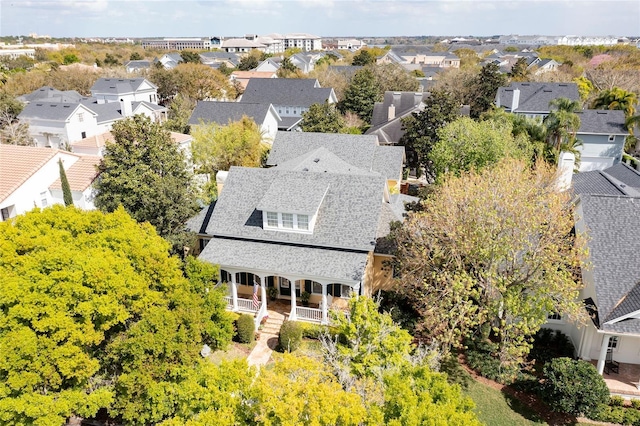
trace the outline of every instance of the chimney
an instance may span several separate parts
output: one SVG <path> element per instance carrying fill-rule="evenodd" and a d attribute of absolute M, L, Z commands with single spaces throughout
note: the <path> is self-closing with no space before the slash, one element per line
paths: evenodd
<path fill-rule="evenodd" d="M 218 171 L 216 175 L 216 180 L 218 196 L 220 196 L 220 194 L 223 188 L 225 180 L 226 180 L 228 173 L 228 171 Z"/>
<path fill-rule="evenodd" d="M 121 113 L 124 117 L 128 117 L 132 116 L 132 106 L 131 101 L 120 99 Z"/>
<path fill-rule="evenodd" d="M 573 173 L 575 165 L 575 157 L 573 153 L 567 152 L 561 152 L 558 164 L 557 179 L 557 188 L 560 192 L 567 190 L 571 187 Z"/>
<path fill-rule="evenodd" d="M 394 119 L 395 117 L 395 107 L 392 103 L 388 108 L 388 121 L 390 121 Z"/>
<path fill-rule="evenodd" d="M 520 90 L 518 89 L 514 89 L 513 92 L 512 103 L 511 108 L 511 112 L 513 112 L 518 108 L 519 104 Z"/>

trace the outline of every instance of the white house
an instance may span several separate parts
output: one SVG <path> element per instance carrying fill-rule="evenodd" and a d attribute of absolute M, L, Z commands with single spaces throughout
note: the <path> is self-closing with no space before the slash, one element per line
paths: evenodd
<path fill-rule="evenodd" d="M 44 208 L 50 205 L 63 203 L 62 191 L 60 183 L 59 160 L 63 163 L 71 187 L 74 204 L 83 209 L 94 209 L 91 191 L 91 184 L 97 175 L 96 166 L 100 158 L 89 156 L 83 156 L 65 151 L 47 148 L 16 146 L 2 144 L 0 148 L 0 206 L 1 220 L 4 221 L 37 207 Z"/>

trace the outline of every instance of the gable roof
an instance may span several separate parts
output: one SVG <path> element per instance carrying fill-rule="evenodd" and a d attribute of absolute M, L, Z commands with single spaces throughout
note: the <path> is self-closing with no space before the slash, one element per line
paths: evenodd
<path fill-rule="evenodd" d="M 216 123 L 220 125 L 227 125 L 231 121 L 233 122 L 238 121 L 245 115 L 253 120 L 259 127 L 264 122 L 270 109 L 277 118 L 280 118 L 274 108 L 269 104 L 237 102 L 199 101 L 191 115 L 188 123 L 191 125 L 199 125 L 201 120 L 206 123 Z"/>
<path fill-rule="evenodd" d="M 623 163 L 619 163 L 604 170 L 607 174 L 618 180 L 626 185 L 639 191 L 640 191 L 640 172 Z"/>
<path fill-rule="evenodd" d="M 120 102 L 108 102 L 99 104 L 93 99 L 89 99 L 81 102 L 84 106 L 88 108 L 96 114 L 96 119 L 98 124 L 107 122 L 112 121 L 116 121 L 125 118 L 121 110 L 121 106 Z"/>
<path fill-rule="evenodd" d="M 209 221 L 206 231 L 208 235 L 257 241 L 276 242 L 324 248 L 333 248 L 368 252 L 374 248 L 377 225 L 385 182 L 383 176 L 373 175 L 348 175 L 282 170 L 275 168 L 267 169 L 232 167 L 225 181 L 224 188 Z M 326 191 L 318 212 L 313 234 L 271 231 L 262 228 L 262 211 L 256 210 L 273 184 L 282 181 L 297 181 L 299 186 L 306 187 L 312 194 Z M 296 192 L 290 201 L 296 205 L 296 199 L 305 199 L 305 193 Z M 277 211 L 287 212 L 289 208 L 284 199 Z"/>
<path fill-rule="evenodd" d="M 242 102 L 255 103 L 270 103 L 274 105 L 308 107 L 316 103 L 323 103 L 329 100 L 333 92 L 333 88 L 320 88 L 316 79 L 280 79 L 282 78 L 257 79 L 251 78 L 248 83 L 245 91 L 242 96 Z"/>
<path fill-rule="evenodd" d="M 609 321 L 613 321 L 633 312 L 640 310 L 640 264 L 637 260 L 635 248 L 640 240 L 640 198 L 598 195 L 581 195 L 580 200 L 584 220 L 589 238 L 587 242 L 590 257 L 591 269 L 595 287 L 595 300 L 602 330 L 623 333 L 640 333 L 640 319 L 629 319 L 608 324 Z"/>
<path fill-rule="evenodd" d="M 120 94 L 133 93 L 140 89 L 143 84 L 147 84 L 153 88 L 157 89 L 157 87 L 144 78 L 121 79 L 107 78 L 99 78 L 91 88 L 92 94 L 100 93 L 101 94 Z"/>
<path fill-rule="evenodd" d="M 587 110 L 577 112 L 580 118 L 580 127 L 577 132 L 579 134 L 595 134 L 618 135 L 625 135 L 629 133 L 625 125 L 625 116 L 623 111 L 619 110 Z"/>
<path fill-rule="evenodd" d="M 65 121 L 80 108 L 81 108 L 97 116 L 97 114 L 79 103 L 49 102 L 44 102 L 36 101 L 28 104 L 18 116 L 18 120 L 25 119 L 37 119 L 57 121 Z"/>
<path fill-rule="evenodd" d="M 87 189 L 94 181 L 98 174 L 97 166 L 100 162 L 100 157 L 96 156 L 86 156 L 82 155 L 69 169 L 65 171 L 69 184 L 71 190 L 81 192 Z M 61 181 L 59 177 L 57 180 L 50 185 L 49 189 L 62 189 Z"/>
<path fill-rule="evenodd" d="M 49 86 L 44 86 L 28 94 L 23 95 L 17 98 L 26 103 L 37 101 L 41 101 L 65 103 L 76 103 L 85 98 L 81 94 L 74 90 L 61 91 Z"/>
<path fill-rule="evenodd" d="M 309 132 L 277 132 L 273 145 L 267 161 L 267 165 L 276 165 L 287 164 L 286 167 L 291 168 L 293 163 L 287 163 L 296 159 L 301 164 L 309 158 L 309 154 L 321 148 L 332 153 L 338 159 L 347 164 L 351 165 L 352 173 L 372 172 L 379 173 L 387 179 L 399 179 L 404 159 L 404 147 L 397 147 L 379 146 L 375 135 L 332 134 Z M 335 167 L 345 172 L 351 169 L 330 159 L 325 153 L 325 160 L 330 160 L 335 164 L 329 168 Z M 363 172 L 358 172 L 354 169 L 359 169 Z"/>
<path fill-rule="evenodd" d="M 0 144 L 0 159 L 1 163 L 0 172 L 0 201 L 4 201 L 8 197 L 33 175 L 55 156 L 59 151 L 54 149 Z"/>
<path fill-rule="evenodd" d="M 376 174 L 373 172 L 359 168 L 345 161 L 324 147 L 320 147 L 300 156 L 278 164 L 276 167 L 281 170 L 302 171 L 308 171 L 320 173 L 351 174 Z"/>
<path fill-rule="evenodd" d="M 550 112 L 549 104 L 552 100 L 560 98 L 567 98 L 571 100 L 578 100 L 580 99 L 576 83 L 549 83 L 527 82 L 513 82 L 509 87 L 500 87 L 497 92 L 496 101 L 497 106 L 501 106 L 510 111 L 512 105 L 514 90 L 520 90 L 518 105 L 514 111 L 521 112 L 537 112 L 541 113 Z"/>
<path fill-rule="evenodd" d="M 403 92 L 385 91 L 383 102 L 375 102 L 373 112 L 371 123 L 371 126 L 374 127 L 390 121 L 388 118 L 389 107 L 393 105 L 395 112 L 395 116 L 405 115 L 410 112 L 414 111 L 429 95 L 429 93 L 417 92 Z"/>

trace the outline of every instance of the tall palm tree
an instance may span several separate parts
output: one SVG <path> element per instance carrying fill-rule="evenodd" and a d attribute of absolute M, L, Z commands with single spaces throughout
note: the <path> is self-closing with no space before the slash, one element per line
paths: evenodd
<path fill-rule="evenodd" d="M 638 104 L 638 97 L 636 93 L 624 90 L 617 87 L 607 90 L 602 90 L 594 100 L 591 108 L 596 109 L 621 110 L 625 112 L 625 117 L 629 118 L 635 114 L 636 110 L 635 106 Z"/>
<path fill-rule="evenodd" d="M 567 151 L 573 153 L 576 157 L 576 164 L 579 164 L 580 154 L 577 148 L 583 144 L 576 135 L 581 123 L 580 118 L 576 112 L 580 110 L 580 103 L 566 98 L 559 98 L 550 101 L 550 112 L 543 122 L 546 128 L 547 140 L 548 145 L 547 158 L 552 161 L 557 163 L 559 156 L 562 151 Z"/>

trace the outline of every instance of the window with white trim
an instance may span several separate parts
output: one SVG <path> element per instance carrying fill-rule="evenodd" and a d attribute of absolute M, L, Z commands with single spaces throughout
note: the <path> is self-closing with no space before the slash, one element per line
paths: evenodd
<path fill-rule="evenodd" d="M 45 192 L 41 192 L 43 193 L 40 193 L 41 202 L 41 206 L 43 207 L 47 207 L 48 203 L 47 197 L 47 193 Z"/>
<path fill-rule="evenodd" d="M 293 214 L 287 213 L 283 213 L 281 214 L 282 218 L 282 227 L 286 229 L 294 229 Z"/>
<path fill-rule="evenodd" d="M 297 229 L 306 230 L 310 229 L 309 228 L 309 222 L 308 215 L 297 214 Z"/>
<path fill-rule="evenodd" d="M 80 112 L 79 112 L 77 116 L 79 122 L 83 122 L 84 120 L 84 113 Z"/>
<path fill-rule="evenodd" d="M 274 212 L 268 212 L 266 213 L 267 217 L 267 226 L 277 228 L 279 223 L 278 218 L 278 213 Z"/>
<path fill-rule="evenodd" d="M 616 350 L 617 349 L 619 344 L 619 340 L 618 336 L 611 336 L 609 339 L 608 345 L 608 349 L 612 350 Z"/>

